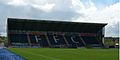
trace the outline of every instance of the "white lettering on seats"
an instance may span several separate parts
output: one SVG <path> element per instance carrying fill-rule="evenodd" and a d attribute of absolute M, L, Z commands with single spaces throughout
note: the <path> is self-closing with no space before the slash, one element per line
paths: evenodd
<path fill-rule="evenodd" d="M 55 42 L 56 43 L 57 43 L 59 39 L 58 40 L 57 36 L 53 36 L 53 38 Z"/>
<path fill-rule="evenodd" d="M 40 36 L 37 36 L 35 35 L 36 42 L 38 43 L 39 40 L 41 40 Z"/>
<path fill-rule="evenodd" d="M 76 36 L 72 37 L 74 36 L 71 36 L 71 40 L 75 43 L 79 43 L 80 42 L 76 42 L 74 39 L 75 37 Z"/>

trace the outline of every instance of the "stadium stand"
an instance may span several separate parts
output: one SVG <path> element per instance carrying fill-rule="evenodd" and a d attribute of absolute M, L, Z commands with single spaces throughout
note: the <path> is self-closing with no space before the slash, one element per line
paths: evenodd
<path fill-rule="evenodd" d="M 11 47 L 46 47 L 63 48 L 71 48 L 84 47 L 88 46 L 95 47 L 104 47 L 103 42 L 102 44 L 102 39 L 104 36 L 104 26 L 107 24 L 97 23 L 85 23 L 71 22 L 55 21 L 38 20 L 19 19 L 13 18 L 8 18 L 8 42 L 9 42 L 8 46 Z"/>

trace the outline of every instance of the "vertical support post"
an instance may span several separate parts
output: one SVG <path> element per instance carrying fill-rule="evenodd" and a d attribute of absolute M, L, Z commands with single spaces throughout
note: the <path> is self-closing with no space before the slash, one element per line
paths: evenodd
<path fill-rule="evenodd" d="M 67 46 L 68 48 L 69 46 L 69 44 L 66 38 L 65 37 L 63 33 L 63 37 Z"/>
<path fill-rule="evenodd" d="M 30 47 L 31 45 L 31 41 L 29 35 L 29 33 L 27 33 L 27 37 L 29 45 Z"/>
<path fill-rule="evenodd" d="M 45 36 L 47 40 L 49 47 L 51 47 L 51 44 L 49 39 L 47 35 L 47 33 L 45 33 Z"/>
<path fill-rule="evenodd" d="M 81 40 L 85 47 L 86 47 L 86 44 L 82 37 L 79 35 Z"/>

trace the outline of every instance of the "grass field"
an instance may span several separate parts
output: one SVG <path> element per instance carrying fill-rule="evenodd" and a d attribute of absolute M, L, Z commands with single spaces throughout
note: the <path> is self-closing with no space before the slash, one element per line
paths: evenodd
<path fill-rule="evenodd" d="M 77 49 L 69 49 L 57 48 L 59 49 L 55 48 L 9 48 L 9 50 L 12 50 L 10 51 L 17 53 L 15 54 L 19 54 L 19 55 L 24 57 L 29 60 L 120 60 L 118 58 L 119 56 L 118 49 L 87 49 L 83 48 Z"/>

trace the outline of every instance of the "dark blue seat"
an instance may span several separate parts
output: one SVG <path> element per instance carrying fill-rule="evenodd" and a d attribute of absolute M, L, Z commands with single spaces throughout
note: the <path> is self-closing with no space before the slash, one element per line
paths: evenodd
<path fill-rule="evenodd" d="M 28 43 L 27 35 L 25 34 L 10 34 L 11 39 L 10 40 L 11 42 L 16 43 Z"/>
<path fill-rule="evenodd" d="M 83 42 L 81 40 L 79 36 L 76 35 L 76 36 L 72 36 L 72 35 L 65 35 L 65 37 L 68 42 L 70 46 L 70 48 L 72 46 L 72 47 L 81 47 L 84 46 Z M 71 39 L 71 37 L 74 37 Z M 72 40 L 72 39 L 74 39 Z M 74 41 L 73 41 L 74 40 Z"/>
<path fill-rule="evenodd" d="M 40 46 L 41 47 L 48 47 L 48 45 L 49 47 L 48 42 L 45 36 L 46 35 L 29 35 L 31 43 L 33 46 L 36 45 Z M 37 40 L 36 41 L 36 39 L 37 39 Z"/>
<path fill-rule="evenodd" d="M 61 47 L 61 46 L 66 44 L 64 39 L 62 35 L 47 35 L 52 47 Z M 56 39 L 58 40 L 55 40 Z"/>
<path fill-rule="evenodd" d="M 94 47 L 100 47 L 101 45 L 97 39 L 95 38 L 97 37 L 93 37 L 83 36 L 82 37 L 86 44 L 91 46 Z"/>

